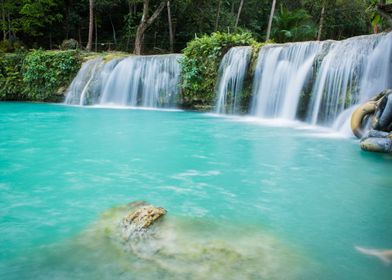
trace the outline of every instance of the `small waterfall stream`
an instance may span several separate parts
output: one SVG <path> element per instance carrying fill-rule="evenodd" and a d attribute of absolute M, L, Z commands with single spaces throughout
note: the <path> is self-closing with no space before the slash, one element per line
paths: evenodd
<path fill-rule="evenodd" d="M 252 47 L 234 47 L 229 50 L 228 53 L 224 56 L 219 69 L 219 84 L 217 90 L 216 113 L 221 114 L 229 113 L 234 114 L 240 113 L 241 109 L 240 107 L 241 97 L 243 89 L 243 85 L 251 56 L 252 51 Z"/>
<path fill-rule="evenodd" d="M 92 81 L 96 80 L 98 71 L 102 66 L 104 62 L 102 58 L 98 58 L 96 59 L 90 60 L 84 63 L 76 76 L 67 90 L 66 97 L 64 102 L 67 104 L 80 105 L 86 105 L 86 98 L 89 90 L 93 85 Z"/>
<path fill-rule="evenodd" d="M 266 46 L 260 50 L 254 78 L 253 93 L 252 112 L 255 116 L 267 118 L 282 118 L 292 120 L 296 118 L 297 109 L 301 93 L 306 83 L 309 79 L 315 57 L 322 47 L 322 44 L 315 42 L 307 42 L 305 43 L 297 43 L 291 44 Z"/>
<path fill-rule="evenodd" d="M 156 56 L 131 56 L 127 58 L 119 59 L 114 59 L 106 62 L 101 58 L 90 60 L 84 63 L 76 77 L 68 89 L 65 104 L 82 105 L 102 105 L 155 107 L 167 107 L 171 108 L 177 106 L 177 99 L 179 92 L 180 67 L 178 60 L 181 56 L 179 55 L 158 55 Z"/>

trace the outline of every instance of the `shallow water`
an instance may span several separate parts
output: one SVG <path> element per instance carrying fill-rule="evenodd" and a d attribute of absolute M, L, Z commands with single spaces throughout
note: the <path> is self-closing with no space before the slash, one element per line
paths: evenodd
<path fill-rule="evenodd" d="M 98 219 L 101 213 L 111 207 L 142 199 L 168 210 L 168 218 L 177 220 L 177 233 L 185 244 L 203 244 L 212 240 L 221 246 L 232 247 L 244 256 L 254 256 L 265 250 L 259 263 L 247 263 L 248 258 L 242 258 L 238 270 L 249 269 L 249 274 L 244 273 L 242 278 L 289 279 L 392 279 L 392 265 L 385 265 L 377 259 L 363 255 L 355 250 L 356 245 L 368 248 L 392 248 L 392 156 L 362 152 L 354 139 L 327 137 L 328 133 L 308 129 L 279 126 L 233 118 L 221 118 L 204 114 L 177 111 L 125 110 L 71 107 L 44 104 L 0 103 L 0 279 L 70 279 L 125 278 L 130 279 L 183 278 L 220 278 L 229 262 L 217 262 L 212 274 L 201 266 L 189 272 L 179 272 L 171 268 L 179 266 L 181 259 L 173 258 L 160 268 L 122 253 L 116 258 L 101 241 L 94 243 L 82 234 Z M 187 250 L 185 246 L 176 250 Z"/>

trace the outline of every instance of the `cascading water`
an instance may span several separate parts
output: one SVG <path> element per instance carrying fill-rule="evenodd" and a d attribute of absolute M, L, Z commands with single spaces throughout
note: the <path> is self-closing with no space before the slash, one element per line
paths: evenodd
<path fill-rule="evenodd" d="M 228 53 L 224 57 L 220 65 L 219 72 L 220 79 L 219 80 L 219 84 L 217 90 L 216 113 L 221 114 L 227 113 L 234 114 L 239 113 L 241 110 L 240 106 L 244 80 L 248 67 L 252 51 L 251 47 L 235 47 L 230 49 Z"/>
<path fill-rule="evenodd" d="M 341 41 L 337 41 L 332 43 L 326 55 L 322 61 L 313 87 L 310 104 L 308 110 L 308 121 L 312 124 L 333 125 L 334 122 L 343 111 L 375 95 L 381 91 L 392 86 L 392 76 L 390 75 L 392 68 L 392 33 L 384 34 L 356 37 Z"/>
<path fill-rule="evenodd" d="M 97 79 L 98 73 L 103 64 L 103 58 L 99 58 L 92 60 L 90 60 L 84 63 L 76 76 L 67 90 L 66 95 L 65 104 L 82 105 L 86 105 L 86 97 L 90 89 L 94 83 L 92 82 Z"/>
<path fill-rule="evenodd" d="M 383 34 L 355 37 L 341 41 L 309 42 L 267 46 L 260 49 L 253 86 L 252 114 L 259 117 L 268 118 L 282 118 L 292 120 L 297 118 L 301 110 L 301 119 L 313 125 L 329 126 L 341 131 L 343 126 L 347 126 L 353 106 L 365 100 L 383 90 L 392 87 L 392 78 L 390 74 L 392 69 L 392 33 L 381 33 Z"/>
<path fill-rule="evenodd" d="M 257 116 L 268 118 L 276 118 L 295 119 L 301 92 L 310 76 L 314 60 L 323 45 L 316 42 L 307 42 L 303 43 L 297 43 L 281 45 L 273 45 L 262 48 L 259 53 L 254 79 L 253 90 L 252 113 Z"/>
<path fill-rule="evenodd" d="M 158 56 L 133 56 L 123 59 L 115 59 L 105 63 L 101 58 L 88 61 L 84 64 L 68 90 L 65 104 L 86 105 L 104 105 L 155 107 L 175 107 L 179 90 L 180 68 L 178 61 L 181 55 L 160 55 Z"/>

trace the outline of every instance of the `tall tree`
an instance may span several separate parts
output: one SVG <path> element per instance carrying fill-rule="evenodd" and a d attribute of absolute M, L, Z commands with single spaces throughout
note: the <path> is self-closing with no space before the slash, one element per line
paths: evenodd
<path fill-rule="evenodd" d="M 135 45 L 134 50 L 134 54 L 140 55 L 142 52 L 144 37 L 144 35 L 146 31 L 160 14 L 164 8 L 166 4 L 165 1 L 161 1 L 159 5 L 150 18 L 149 15 L 149 8 L 150 0 L 143 0 L 143 14 L 139 25 L 136 32 Z"/>
<path fill-rule="evenodd" d="M 244 0 L 241 0 L 239 8 L 237 14 L 235 25 L 235 30 L 236 30 L 238 26 L 239 20 L 241 13 L 244 2 Z"/>
<path fill-rule="evenodd" d="M 170 0 L 168 0 L 167 3 L 168 20 L 169 32 L 169 38 L 170 48 L 170 52 L 174 52 L 174 38 L 172 22 L 171 11 L 170 4 Z"/>
<path fill-rule="evenodd" d="M 5 0 L 2 0 L 1 3 L 2 20 L 1 24 L 1 28 L 3 32 L 3 39 L 5 42 L 7 33 L 6 30 L 6 19 L 5 4 Z"/>
<path fill-rule="evenodd" d="M 272 26 L 272 22 L 274 15 L 276 3 L 276 0 L 273 0 L 272 4 L 271 11 L 270 15 L 269 20 L 267 31 L 266 41 L 268 41 L 270 38 L 271 30 Z"/>
<path fill-rule="evenodd" d="M 319 24 L 319 28 L 317 36 L 317 40 L 320 41 L 321 39 L 323 29 L 324 19 L 325 11 L 326 1 L 324 0 L 322 6 L 320 20 Z"/>
<path fill-rule="evenodd" d="M 218 2 L 218 6 L 217 11 L 215 23 L 214 31 L 217 31 L 218 29 L 220 16 L 221 8 L 222 0 L 219 0 Z"/>
<path fill-rule="evenodd" d="M 87 45 L 86 47 L 87 51 L 91 51 L 92 47 L 93 36 L 94 20 L 94 0 L 89 0 L 89 23 L 88 40 Z"/>

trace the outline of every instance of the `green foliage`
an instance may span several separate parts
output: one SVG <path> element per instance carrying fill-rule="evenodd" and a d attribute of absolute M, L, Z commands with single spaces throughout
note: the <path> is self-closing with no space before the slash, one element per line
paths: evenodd
<path fill-rule="evenodd" d="M 0 42 L 0 51 L 5 52 L 9 52 L 13 50 L 12 42 L 11 42 L 8 40 L 3 40 L 1 41 Z"/>
<path fill-rule="evenodd" d="M 23 80 L 26 85 L 25 93 L 30 100 L 47 101 L 56 101 L 53 99 L 56 99 L 53 94 L 57 92 L 59 88 L 68 85 L 76 74 L 80 67 L 79 56 L 77 51 L 50 51 L 34 50 L 27 55 L 24 63 Z"/>
<path fill-rule="evenodd" d="M 61 45 L 61 47 L 60 45 L 61 50 L 75 50 L 80 49 L 79 42 L 74 39 L 67 39 L 69 40 L 64 40 Z"/>
<path fill-rule="evenodd" d="M 214 95 L 215 85 L 218 73 L 219 64 L 223 56 L 231 47 L 238 46 L 254 45 L 258 43 L 253 38 L 250 33 L 231 34 L 218 32 L 215 32 L 209 36 L 205 35 L 190 42 L 184 50 L 184 56 L 181 62 L 182 73 L 183 103 L 186 106 L 208 106 L 212 104 L 214 100 Z"/>
<path fill-rule="evenodd" d="M 324 6 L 322 39 L 342 39 L 358 35 L 368 34 L 372 32 L 371 22 L 376 32 L 388 30 L 388 21 L 382 18 L 376 11 L 376 5 L 381 0 L 279 0 L 277 5 L 283 5 L 290 12 L 283 15 L 277 7 L 273 29 L 276 41 L 283 42 L 289 41 L 315 39 L 315 35 L 321 20 L 321 11 Z M 62 43 L 64 39 L 74 38 L 78 40 L 79 44 L 85 46 L 88 37 L 89 5 L 89 0 L 70 1 L 52 0 L 0 0 L 0 36 L 10 41 L 23 40 L 23 44 L 28 47 L 35 46 L 50 49 Z M 184 48 L 188 42 L 194 38 L 196 34 L 210 34 L 215 31 L 228 32 L 233 32 L 241 0 L 171 0 L 172 23 L 174 27 L 174 48 L 177 52 Z M 96 33 L 94 29 L 94 43 L 97 36 L 97 49 L 104 51 L 108 50 L 131 51 L 137 27 L 141 19 L 143 7 L 143 0 L 94 0 L 94 27 L 98 28 Z M 261 41 L 265 38 L 272 0 L 245 0 L 239 19 L 238 30 L 246 30 L 251 33 L 253 37 Z M 169 52 L 169 30 L 166 9 L 155 21 L 145 34 L 145 53 Z M 150 0 L 150 15 L 162 0 Z M 386 0 L 387 4 L 392 0 Z"/>
<path fill-rule="evenodd" d="M 369 34 L 371 31 L 369 17 L 367 14 L 366 10 L 369 3 L 376 0 L 302 0 L 303 4 L 302 8 L 306 10 L 312 17 L 314 22 L 320 24 L 322 7 L 324 6 L 325 10 L 322 34 L 321 39 L 332 39 L 339 40 L 358 35 Z"/>
<path fill-rule="evenodd" d="M 383 18 L 379 13 L 377 9 L 377 4 L 380 4 L 381 1 L 375 0 L 368 0 L 366 11 L 366 14 L 373 28 L 373 30 L 377 31 L 379 30 L 388 29 L 389 25 L 388 26 L 388 21 Z M 386 3 L 384 4 L 392 4 L 392 0 L 388 0 L 384 2 Z"/>
<path fill-rule="evenodd" d="M 312 21 L 312 17 L 308 14 L 306 10 L 300 9 L 291 11 L 287 8 L 282 5 L 276 14 L 273 19 L 272 37 L 278 42 L 282 43 L 286 42 L 299 41 L 310 40 L 315 39 L 316 35 L 317 29 L 315 25 Z"/>
<path fill-rule="evenodd" d="M 0 54 L 0 100 L 25 100 L 22 92 L 24 84 L 23 80 L 22 71 L 24 60 L 26 56 L 26 52 L 20 51 L 10 54 Z"/>
<path fill-rule="evenodd" d="M 55 0 L 23 0 L 21 7 L 19 12 L 22 17 L 20 21 L 23 31 L 33 36 L 43 35 L 41 30 L 46 24 L 50 24 L 54 22 L 62 20 L 62 15 L 52 10 L 57 6 L 59 1 Z"/>
<path fill-rule="evenodd" d="M 58 101 L 63 98 L 62 93 L 59 89 L 65 89 L 76 74 L 80 67 L 80 59 L 78 51 L 48 51 L 36 50 L 29 52 L 25 52 L 21 50 L 11 54 L 0 54 L 0 100 L 7 100 L 30 101 Z"/>

